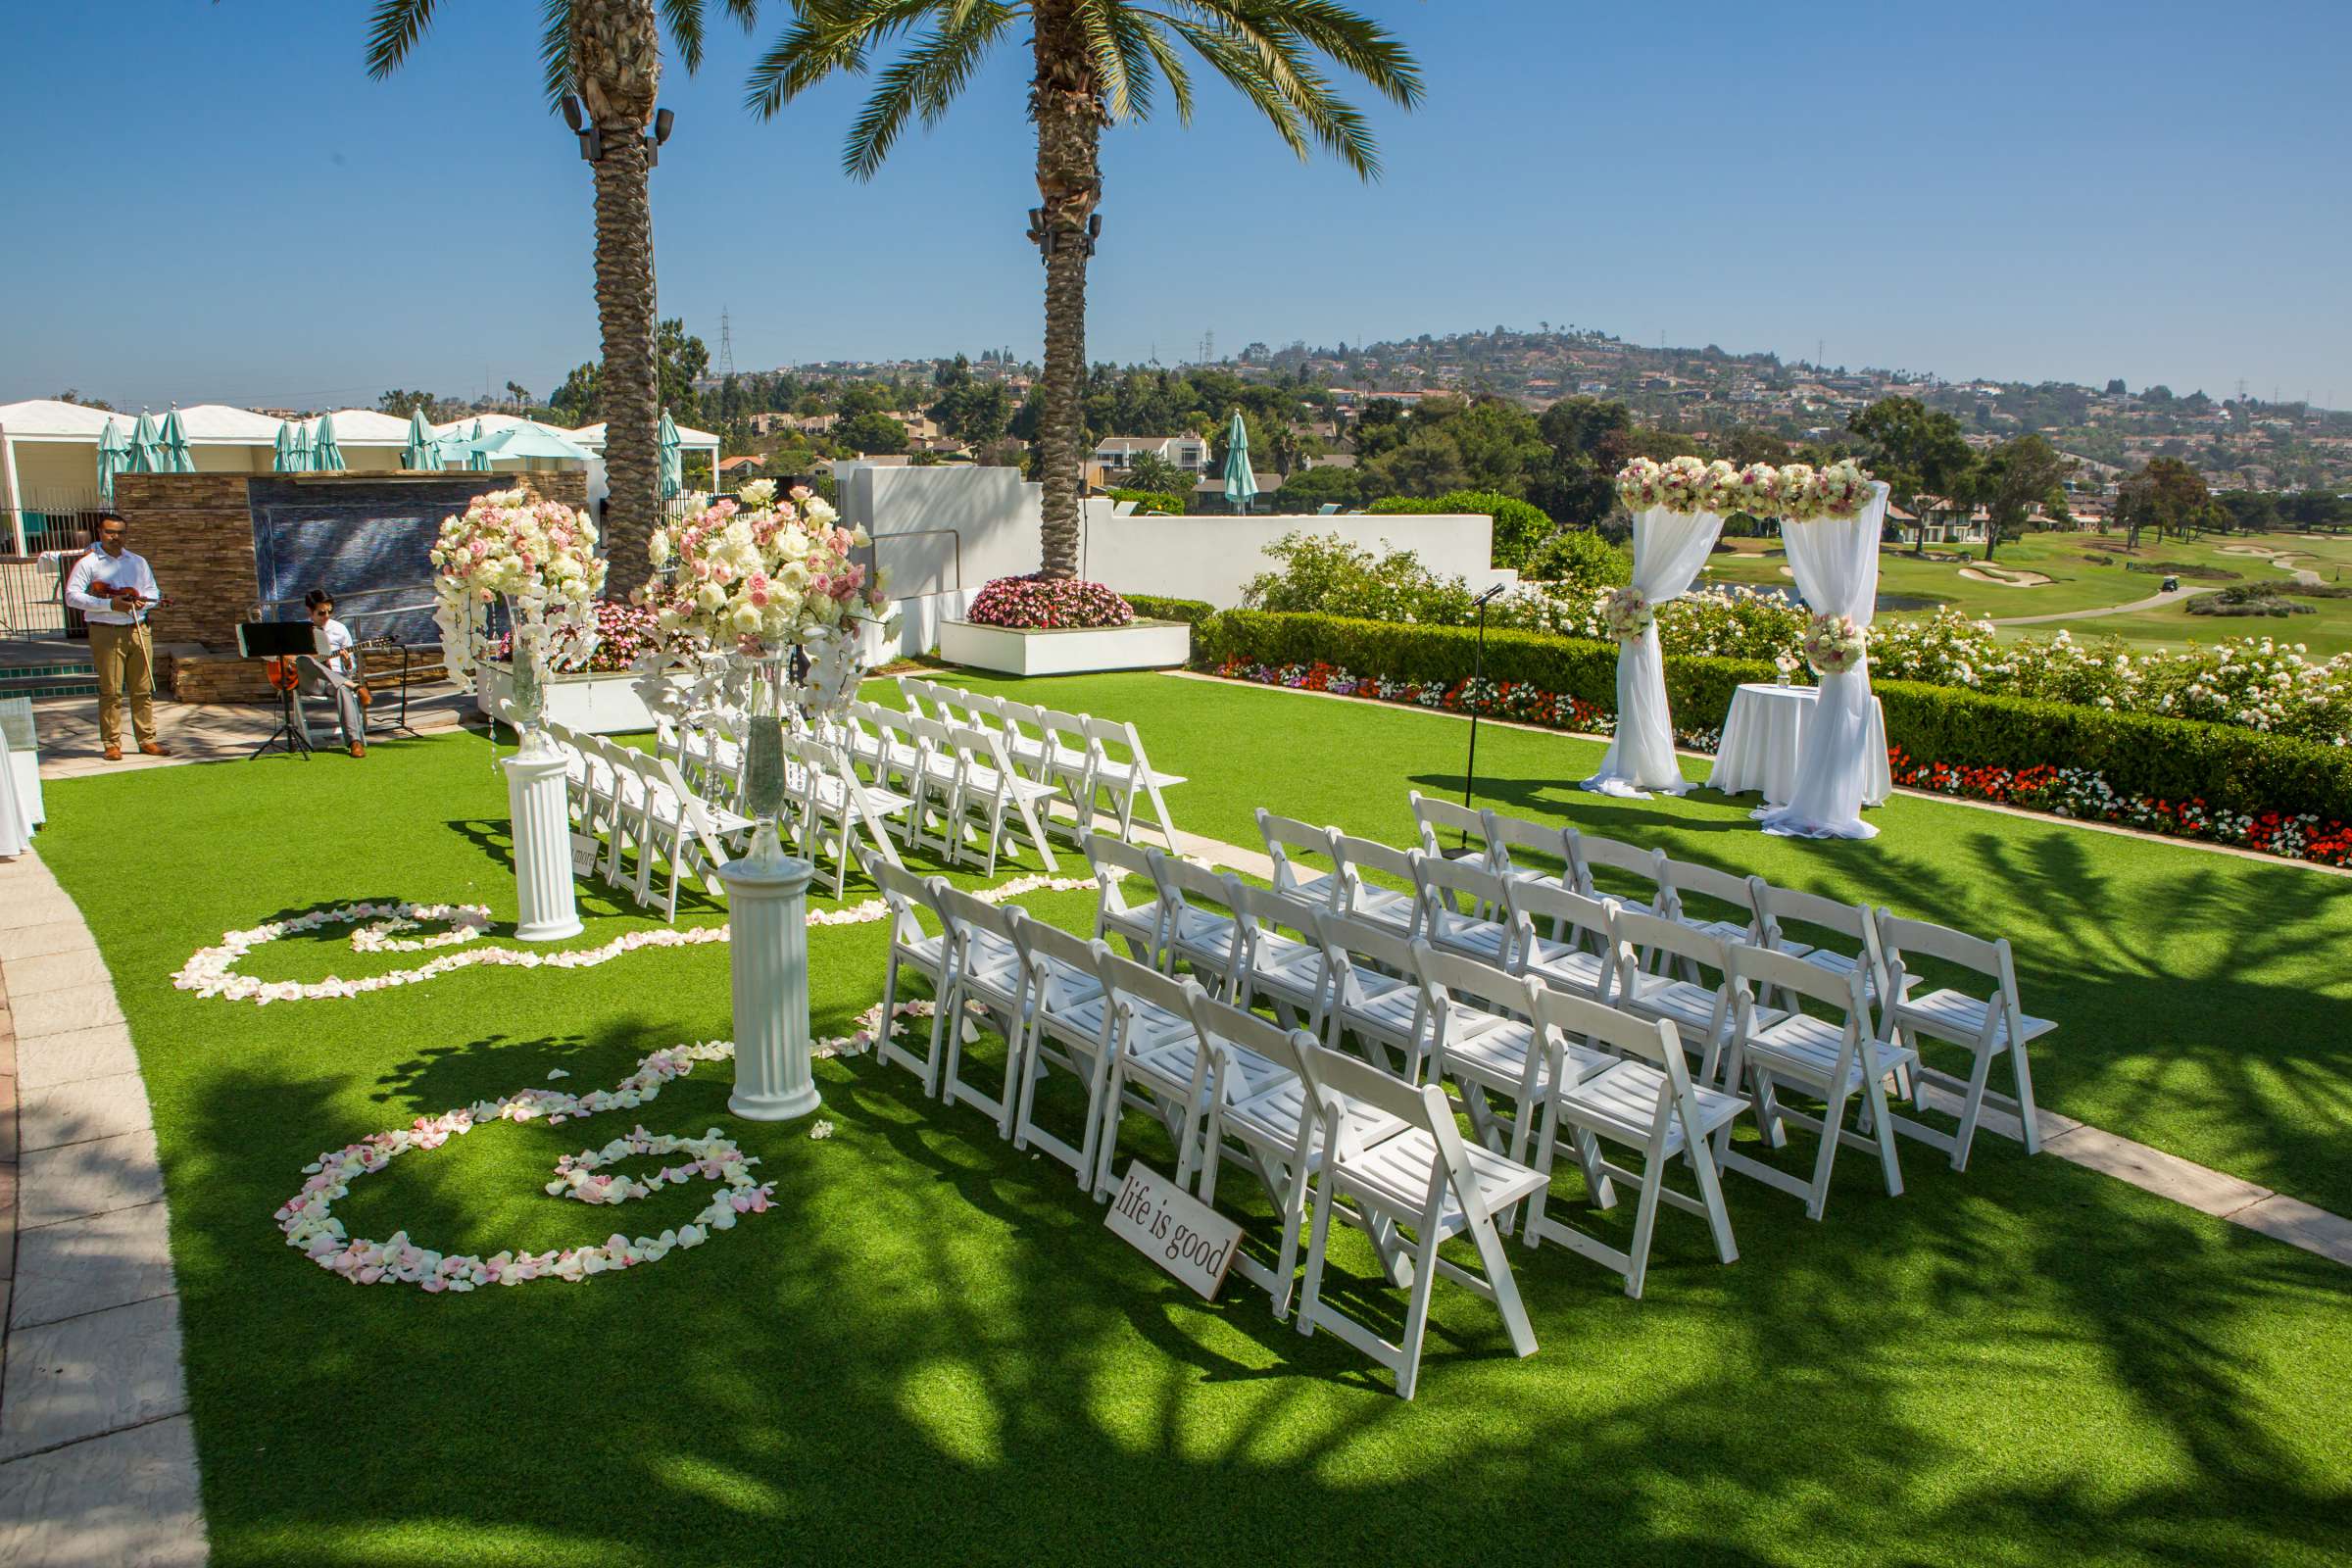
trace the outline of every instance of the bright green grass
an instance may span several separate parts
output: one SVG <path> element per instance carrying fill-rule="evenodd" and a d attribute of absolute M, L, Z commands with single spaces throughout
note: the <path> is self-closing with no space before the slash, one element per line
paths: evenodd
<path fill-rule="evenodd" d="M 2303 643 L 2309 658 L 2324 659 L 2352 650 L 2352 599 L 2291 599 L 2310 608 L 2315 613 L 2277 617 L 2226 617 L 2190 614 L 2182 602 L 2122 614 L 2090 616 L 2024 626 L 1998 628 L 2004 638 L 2051 635 L 2062 629 L 2070 631 L 2078 640 L 2113 636 L 2141 649 L 2185 649 L 2191 642 L 2209 648 L 2229 638 L 2267 637 L 2285 644 Z"/>
<path fill-rule="evenodd" d="M 473 736 L 378 746 L 367 760 L 230 762 L 57 783 L 41 849 L 96 928 L 141 1054 L 164 1153 L 211 1547 L 222 1565 L 1233 1561 L 1427 1560 L 1495 1550 L 1637 1561 L 2324 1562 L 2352 1551 L 2352 1450 L 2342 1394 L 2352 1301 L 2343 1268 L 1990 1138 L 1962 1177 L 1914 1148 L 1905 1198 L 1886 1200 L 1864 1159 L 1843 1161 L 1825 1224 L 1751 1182 L 1729 1189 L 1742 1260 L 1718 1267 L 1696 1219 L 1667 1213 L 1644 1303 L 1565 1250 L 1513 1251 L 1543 1349 L 1515 1362 L 1485 1303 L 1442 1288 L 1414 1406 L 1329 1336 L 1300 1340 L 1244 1284 L 1205 1307 L 1112 1237 L 1058 1165 L 1013 1153 L 975 1113 L 924 1102 L 908 1077 L 864 1060 L 819 1064 L 834 1138 L 727 1121 L 724 1070 L 703 1069 L 637 1114 L 656 1131 L 726 1125 L 777 1184 L 780 1209 L 640 1273 L 451 1298 L 344 1285 L 283 1247 L 269 1217 L 318 1151 L 422 1113 L 539 1083 L 560 1063 L 574 1091 L 614 1080 L 648 1048 L 727 1030 L 724 951 L 651 952 L 572 974 L 477 969 L 357 1001 L 250 1006 L 173 993 L 163 977 L 222 931 L 331 900 L 477 899 L 512 917 L 501 783 Z M 2055 948 L 2029 956 L 2031 992 L 2069 1022 L 2044 1054 L 2060 1104 L 2144 1111 L 2236 1088 L 2188 1123 L 2224 1141 L 2266 1125 L 2298 1167 L 2320 1165 L 2342 1016 L 2299 993 L 2331 977 L 2313 947 L 2342 940 L 2336 882 L 1906 803 L 1878 847 L 1775 849 L 1707 804 L 1608 807 L 1623 829 L 1711 845 L 1806 883 L 1900 866 L 1973 914 L 2036 906 Z M 1185 825 L 1242 840 L 1252 799 L 1393 832 L 1407 777 L 1442 785 L 1458 727 L 1302 699 L 1134 677 L 1068 683 L 1068 699 L 1139 718 L 1161 759 L 1198 779 L 1176 797 Z M 703 1202 L 701 1187 L 611 1213 L 541 1196 L 551 1159 L 623 1130 L 618 1113 L 563 1128 L 492 1126 L 363 1180 L 341 1209 L 356 1231 L 481 1251 L 660 1230 Z M 831 1032 L 878 993 L 881 925 L 811 931 L 815 1024 Z M 1591 749 L 1488 729 L 1481 758 L 1525 805 L 1552 804 Z M 257 953 L 253 972 L 303 979 L 367 968 L 340 941 L 298 940 Z M 1333 1279 L 1342 1298 L 1396 1318 L 1354 1249 Z M 1039 916 L 1082 923 L 1088 898 L 1029 899 Z M 590 943 L 641 921 L 592 906 Z M 1131 1117 L 1127 1148 L 1157 1161 L 1166 1148 Z M 2244 951 L 2246 979 L 2217 973 L 2225 943 Z M 2222 1075 L 2226 1013 L 2245 1066 Z M 2072 964 L 2093 976 L 2059 997 L 2052 971 Z"/>

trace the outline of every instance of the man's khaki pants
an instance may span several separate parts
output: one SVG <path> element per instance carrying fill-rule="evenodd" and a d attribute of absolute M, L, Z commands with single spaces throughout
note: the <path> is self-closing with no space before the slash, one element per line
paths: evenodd
<path fill-rule="evenodd" d="M 152 646 L 149 628 L 144 624 L 126 626 L 91 622 L 89 628 L 98 688 L 101 737 L 104 746 L 121 746 L 122 699 L 127 694 L 136 739 L 142 746 L 156 741 L 153 702 Z"/>

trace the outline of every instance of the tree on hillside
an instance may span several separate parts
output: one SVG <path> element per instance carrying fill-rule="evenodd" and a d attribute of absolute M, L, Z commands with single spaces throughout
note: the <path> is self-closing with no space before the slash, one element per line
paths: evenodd
<path fill-rule="evenodd" d="M 2203 477 L 2186 464 L 2173 458 L 2157 457 L 2122 483 L 2115 513 L 2127 535 L 2127 548 L 2136 550 L 2141 529 L 2154 528 L 2160 543 L 2169 532 L 2186 535 L 2192 522 L 2212 504 L 2212 495 Z"/>
<path fill-rule="evenodd" d="M 2063 509 L 2063 482 L 2077 466 L 2036 432 L 2011 439 L 1987 455 L 1982 466 L 1982 494 L 1989 513 L 1983 560 L 1992 562 L 1997 543 L 2021 537 L 2028 517 L 2034 507 L 2050 505 L 2054 496 Z"/>
<path fill-rule="evenodd" d="M 674 422 L 687 422 L 701 416 L 700 397 L 693 383 L 709 373 L 710 353 L 702 339 L 686 332 L 680 318 L 666 318 L 659 324 L 659 379 L 661 407 L 668 410 Z"/>
<path fill-rule="evenodd" d="M 833 433 L 835 441 L 862 455 L 892 455 L 904 453 L 908 445 L 906 426 L 886 413 L 869 411 L 842 420 Z"/>
<path fill-rule="evenodd" d="M 662 74 L 662 43 L 664 26 L 679 62 L 690 74 L 701 65 L 704 41 L 705 0 L 542 0 L 539 49 L 544 88 L 551 110 L 575 95 L 584 111 L 583 143 L 594 155 L 596 292 L 602 340 L 601 400 L 608 426 L 605 454 L 610 491 L 604 534 L 615 592 L 634 586 L 647 574 L 646 541 L 662 514 L 658 435 L 662 390 L 657 368 L 654 266 L 647 181 L 653 154 L 650 137 Z M 437 0 L 374 0 L 367 55 L 368 74 L 379 79 L 400 69 L 431 24 Z M 725 12 L 748 29 L 757 19 L 758 0 L 720 0 Z"/>
<path fill-rule="evenodd" d="M 549 400 L 550 413 L 569 428 L 595 422 L 600 416 L 602 368 L 595 362 L 587 362 L 575 368 Z"/>
<path fill-rule="evenodd" d="M 1880 400 L 1853 416 L 1847 427 L 1870 443 L 1865 466 L 1889 486 L 1890 494 L 1915 515 L 1913 553 L 1923 553 L 1928 501 L 1932 496 L 1959 505 L 1966 503 L 1966 478 L 1976 460 L 1956 417 L 1946 411 L 1928 409 L 1919 399 L 1898 396 Z"/>
<path fill-rule="evenodd" d="M 1086 283 L 1102 186 L 1099 137 L 1105 126 L 1148 119 L 1163 83 L 1180 121 L 1189 122 L 1195 102 L 1183 45 L 1244 95 L 1302 160 L 1318 144 L 1368 180 L 1378 172 L 1377 151 L 1363 115 L 1333 92 L 1321 63 L 1327 59 L 1405 108 L 1422 94 L 1418 66 L 1386 29 L 1333 0 L 1172 0 L 1154 7 L 1132 0 L 798 0 L 798 18 L 752 73 L 751 104 L 764 117 L 837 74 L 865 74 L 875 48 L 906 35 L 906 51 L 883 69 L 846 142 L 844 166 L 857 178 L 872 177 L 911 120 L 937 123 L 988 53 L 1025 22 L 1032 64 L 1028 110 L 1036 130 L 1035 175 L 1040 201 L 1030 218 L 1047 275 L 1040 433 L 1044 571 L 1073 577 L 1077 567 L 1081 489 L 1088 445 L 1084 421 Z"/>
<path fill-rule="evenodd" d="M 392 388 L 378 395 L 377 409 L 386 414 L 405 418 L 417 410 L 425 410 L 428 416 L 438 400 L 431 392 Z"/>

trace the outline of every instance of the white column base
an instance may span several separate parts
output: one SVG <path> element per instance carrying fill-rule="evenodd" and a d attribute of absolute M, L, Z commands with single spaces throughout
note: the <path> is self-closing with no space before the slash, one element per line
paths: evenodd
<path fill-rule="evenodd" d="M 751 1120 L 783 1121 L 813 1112 L 821 1102 L 812 1077 L 808 1015 L 806 893 L 814 869 L 808 862 L 783 854 L 772 831 L 762 827 L 749 856 L 729 862 L 717 872 L 728 889 L 736 1082 L 728 1102 L 730 1113 Z"/>
<path fill-rule="evenodd" d="M 516 938 L 529 942 L 552 942 L 577 935 L 584 929 L 575 906 L 564 759 L 549 750 L 540 754 L 527 749 L 502 761 L 508 772 L 518 914 Z"/>

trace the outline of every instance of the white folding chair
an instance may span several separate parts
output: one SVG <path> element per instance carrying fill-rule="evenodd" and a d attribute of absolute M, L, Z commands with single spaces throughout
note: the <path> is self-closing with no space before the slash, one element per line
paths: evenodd
<path fill-rule="evenodd" d="M 1759 918 L 1757 945 L 1796 957 L 1838 978 L 1857 972 L 1861 973 L 1865 1001 L 1875 1006 L 1886 992 L 1886 973 L 1876 912 L 1867 905 L 1848 905 L 1816 895 L 1774 886 L 1757 877 L 1752 879 L 1752 895 Z M 1818 943 L 1802 940 L 1788 929 L 1792 925 L 1803 928 L 1803 936 L 1824 938 Z M 1829 939 L 1837 939 L 1841 945 L 1833 947 Z"/>
<path fill-rule="evenodd" d="M 1452 838 L 1453 859 L 1469 859 L 1487 870 L 1497 870 L 1487 840 L 1487 812 L 1459 804 L 1427 796 L 1416 790 L 1408 792 L 1408 801 L 1420 837 L 1420 847 L 1425 854 L 1435 856 L 1446 851 L 1446 839 Z"/>
<path fill-rule="evenodd" d="M 1953 1169 L 1964 1169 L 1983 1109 L 1987 1102 L 2019 1119 L 2025 1152 L 2037 1154 L 2042 1147 L 2026 1046 L 2057 1026 L 2054 1021 L 2023 1013 L 2010 943 L 2004 938 L 1989 942 L 1930 922 L 1899 917 L 1881 907 L 1877 923 L 1886 975 L 1882 1032 L 1892 1041 L 1914 1048 L 1922 1038 L 1959 1046 L 1974 1054 L 1972 1070 L 1965 1080 L 1920 1062 L 1916 1072 L 1922 1089 L 1929 1083 L 1962 1097 L 1959 1127 L 1953 1135 L 1910 1121 L 1897 1122 L 1904 1133 L 1951 1152 Z M 1989 978 L 1994 988 L 1987 998 L 1946 988 L 1916 997 L 1906 954 L 1922 955 Z M 2006 1054 L 2013 1077 L 2014 1095 L 2003 1095 L 1986 1088 L 1993 1059 Z"/>
<path fill-rule="evenodd" d="M 634 894 L 641 906 L 659 907 L 666 921 L 674 921 L 680 878 L 699 876 L 711 896 L 723 896 L 724 888 L 716 873 L 730 858 L 720 840 L 752 829 L 752 819 L 698 799 L 669 758 L 639 756 L 633 761 L 644 784 L 646 805 Z M 666 882 L 657 903 L 651 892 L 651 879 L 657 862 L 666 867 Z"/>
<path fill-rule="evenodd" d="M 1760 940 L 1761 918 L 1755 905 L 1754 877 L 1726 872 L 1703 864 L 1667 858 L 1662 864 L 1660 914 L 1722 942 L 1754 944 Z"/>
<path fill-rule="evenodd" d="M 1332 848 L 1337 828 L 1316 826 L 1259 808 L 1254 812 L 1258 828 L 1273 867 L 1272 884 L 1277 894 L 1308 906 L 1337 913 L 1343 899 L 1346 884 Z M 1313 854 L 1334 861 L 1330 872 L 1293 858 L 1295 854 Z"/>
<path fill-rule="evenodd" d="M 990 904 L 941 881 L 930 888 L 935 906 L 951 933 L 952 965 L 948 1008 L 955 1025 L 948 1030 L 940 1095 L 945 1103 L 966 1102 L 988 1114 L 1004 1136 L 1009 1136 L 1022 1067 L 1020 1044 L 1025 1034 L 1029 985 L 1012 931 L 1028 917 L 1018 906 Z M 1002 1092 L 993 1096 L 965 1077 L 965 1033 L 961 1024 L 975 1007 L 997 1024 L 1007 1049 Z"/>
<path fill-rule="evenodd" d="M 1095 1197 L 1106 1198 L 1113 1189 L 1113 1173 L 1124 1110 L 1131 1104 L 1156 1117 L 1167 1131 L 1176 1151 L 1175 1182 L 1180 1189 L 1192 1188 L 1214 1064 L 1192 1013 L 1193 999 L 1205 994 L 1192 977 L 1174 978 L 1111 955 L 1099 961 L 1096 971 L 1110 999 L 1109 1065 L 1102 1098 L 1102 1127 L 1096 1144 Z"/>
<path fill-rule="evenodd" d="M 1244 956 L 1242 932 L 1232 911 L 1237 878 L 1153 850 L 1148 858 L 1163 911 L 1159 956 L 1162 970 L 1172 974 L 1178 961 L 1188 964 L 1213 996 L 1228 1001 L 1237 993 Z"/>
<path fill-rule="evenodd" d="M 1381 927 L 1408 940 L 1421 932 L 1421 912 L 1413 867 L 1414 852 L 1400 851 L 1379 842 L 1341 834 L 1331 840 L 1333 856 L 1345 884 L 1338 913 Z M 1380 874 L 1403 889 L 1366 880 L 1366 871 Z"/>
<path fill-rule="evenodd" d="M 1619 908 L 1612 926 L 1619 972 L 1611 1004 L 1642 1018 L 1672 1021 L 1685 1048 L 1700 1055 L 1700 1082 L 1713 1084 L 1736 1036 L 1734 956 L 1745 951 L 1674 922 Z M 1780 1021 L 1784 1010 L 1756 1004 L 1751 1006 L 1758 1028 Z M 1643 965 L 1642 955 L 1651 953 L 1675 961 L 1653 973 Z"/>
<path fill-rule="evenodd" d="M 896 862 L 897 852 L 887 831 L 887 823 L 911 809 L 910 798 L 861 782 L 850 768 L 845 752 L 830 743 L 811 737 L 787 737 L 787 753 L 798 760 L 804 771 L 803 811 L 800 839 L 810 859 L 822 867 L 825 846 L 832 845 L 832 896 L 838 900 L 843 896 L 847 874 L 862 832 L 875 855 Z"/>
<path fill-rule="evenodd" d="M 1316 909 L 1232 878 L 1224 890 L 1242 941 L 1233 1003 L 1246 1010 L 1268 1002 L 1283 1028 L 1301 1028 L 1314 1035 L 1322 1029 L 1329 980 L 1324 951 L 1312 927 Z"/>
<path fill-rule="evenodd" d="M 1010 1131 L 1015 1150 L 1025 1151 L 1033 1145 L 1071 1167 L 1082 1190 L 1091 1187 L 1096 1142 L 1102 1127 L 1103 1090 L 1109 1075 L 1110 999 L 1100 977 L 1100 960 L 1110 956 L 1106 944 L 1089 942 L 1039 919 L 1026 919 L 1012 924 L 1010 933 L 1029 989 L 1026 1035 L 1016 1054 L 1019 1087 Z M 1038 1125 L 1035 1116 L 1037 1092 L 1051 1069 L 1062 1070 L 1083 1086 L 1087 1105 L 1078 1142 L 1074 1146 Z"/>
<path fill-rule="evenodd" d="M 1482 811 L 1489 868 L 1505 877 L 1532 877 L 1567 884 L 1571 878 L 1563 829 L 1559 826 L 1507 815 L 1489 808 Z"/>
<path fill-rule="evenodd" d="M 1432 1032 L 1425 1080 L 1455 1084 L 1473 1128 L 1486 1147 L 1524 1163 L 1538 1106 L 1551 1091 L 1552 1056 L 1527 1010 L 1530 981 L 1461 956 L 1439 951 L 1424 941 L 1414 943 L 1415 967 Z M 1490 1096 L 1507 1097 L 1513 1107 L 1507 1127 L 1490 1102 Z M 1417 1062 L 1407 1081 L 1422 1079 Z"/>
<path fill-rule="evenodd" d="M 1548 1187 L 1532 1203 L 1524 1238 L 1529 1248 L 1553 1239 L 1622 1274 L 1629 1298 L 1642 1297 L 1658 1205 L 1663 1201 L 1707 1219 L 1719 1259 L 1729 1265 L 1739 1257 L 1710 1140 L 1724 1140 L 1744 1103 L 1739 1097 L 1692 1083 L 1673 1022 L 1640 1018 L 1591 1001 L 1538 987 L 1530 1004 L 1555 1056 L 1554 1091 L 1547 1100 L 1536 1165 L 1550 1176 L 1563 1123 L 1575 1145 L 1593 1207 L 1613 1207 L 1612 1177 L 1639 1187 L 1631 1246 L 1622 1250 L 1548 1214 Z M 1699 1193 L 1695 1199 L 1666 1186 L 1665 1175 L 1678 1156 L 1689 1161 Z M 1598 1151 L 1601 1141 L 1642 1151 L 1639 1171 L 1611 1161 Z M 1599 1070 L 1580 1075 L 1569 1065 L 1580 1052 L 1604 1063 Z M 1582 1047 L 1569 1044 L 1571 1035 L 1588 1043 Z"/>
<path fill-rule="evenodd" d="M 1504 882 L 1482 865 L 1465 860 L 1447 860 L 1435 854 L 1421 853 L 1411 860 L 1421 906 L 1421 937 L 1436 948 L 1502 968 L 1510 967 L 1514 956 Z"/>
<path fill-rule="evenodd" d="M 1315 1208 L 1298 1322 L 1302 1335 L 1324 1327 L 1395 1372 L 1398 1396 L 1411 1399 L 1416 1386 L 1431 1294 L 1441 1273 L 1495 1303 L 1516 1355 L 1529 1356 L 1538 1347 L 1492 1216 L 1511 1208 L 1545 1184 L 1543 1174 L 1460 1139 L 1450 1104 L 1436 1085 L 1409 1086 L 1367 1063 L 1316 1047 L 1307 1047 L 1324 1093 L 1322 1103 L 1324 1165 L 1315 1183 Z M 1406 1315 L 1400 1339 L 1392 1344 L 1325 1302 L 1322 1290 L 1332 1214 L 1343 1200 L 1354 1206 L 1358 1224 L 1401 1228 L 1412 1236 Z M 1373 1141 L 1358 1136 L 1348 1110 L 1357 1103 L 1399 1119 L 1406 1129 Z M 1458 1234 L 1469 1237 L 1484 1268 L 1483 1278 L 1440 1255 L 1441 1244 Z"/>
<path fill-rule="evenodd" d="M 1086 836 L 1080 846 L 1097 880 L 1099 902 L 1093 936 L 1105 943 L 1113 935 L 1125 938 L 1131 957 L 1150 966 L 1160 966 L 1167 907 L 1159 899 L 1156 876 L 1150 860 L 1160 852 L 1145 850 L 1104 834 L 1095 833 Z M 1149 899 L 1130 904 L 1127 893 L 1129 885 L 1152 891 Z"/>
<path fill-rule="evenodd" d="M 936 1096 L 943 1031 L 949 1020 L 948 997 L 954 950 L 946 922 L 938 913 L 937 891 L 945 886 L 944 879 L 919 876 L 894 860 L 868 859 L 866 869 L 879 888 L 888 911 L 889 941 L 875 1053 L 877 1059 L 905 1067 L 920 1078 L 926 1096 Z M 894 1025 L 902 971 L 909 968 L 929 979 L 934 1006 L 927 1052 L 918 1058 L 896 1042 Z M 925 933 L 916 911 L 929 912 L 942 925 L 939 934 Z"/>
<path fill-rule="evenodd" d="M 1023 840 L 1036 852 L 1049 874 L 1059 869 L 1038 815 L 1041 803 L 1054 792 L 1015 771 L 1004 751 L 1000 733 L 958 723 L 946 732 L 956 753 L 956 806 L 958 854 L 966 834 L 978 832 L 986 844 L 983 874 L 993 878 L 1001 852 L 1015 853 Z"/>
<path fill-rule="evenodd" d="M 1889 1197 L 1903 1192 L 1894 1129 L 1886 1092 L 1887 1076 L 1916 1062 L 1915 1052 L 1875 1039 L 1857 974 L 1840 979 L 1791 956 L 1760 948 L 1732 949 L 1739 1025 L 1725 1079 L 1728 1088 L 1748 1084 L 1758 1124 L 1771 1148 L 1785 1145 L 1784 1121 L 1793 1121 L 1821 1135 L 1810 1181 L 1775 1169 L 1730 1148 L 1728 1129 L 1718 1141 L 1718 1163 L 1804 1199 L 1808 1217 L 1819 1221 L 1824 1211 L 1837 1151 L 1841 1144 L 1878 1152 Z M 1791 1010 L 1767 1023 L 1752 999 L 1759 985 L 1838 1010 L 1837 1020 Z M 1795 1088 L 1825 1102 L 1818 1118 L 1782 1104 L 1782 1090 Z M 1846 1105 L 1858 1093 L 1863 1099 L 1860 1133 L 1844 1126 Z"/>
<path fill-rule="evenodd" d="M 1085 716 L 1041 707 L 1036 710 L 1036 718 L 1043 737 L 1037 779 L 1060 789 L 1072 811 L 1071 836 L 1080 841 L 1096 829 L 1093 807 L 1096 750 L 1088 735 Z"/>
<path fill-rule="evenodd" d="M 1572 889 L 1588 898 L 1612 897 L 1623 909 L 1640 914 L 1657 914 L 1666 885 L 1666 856 L 1659 850 L 1643 850 L 1617 840 L 1583 833 L 1573 827 L 1563 828 L 1562 841 L 1567 856 Z M 1616 874 L 1618 880 L 1606 886 L 1597 882 L 1594 874 L 1602 869 Z M 1621 884 L 1646 884 L 1636 892 L 1623 891 Z"/>
<path fill-rule="evenodd" d="M 1513 970 L 1552 988 L 1606 1004 L 1614 989 L 1616 974 L 1613 923 L 1615 906 L 1610 901 L 1585 898 L 1546 878 L 1520 876 L 1506 879 L 1504 889 L 1513 931 Z"/>
<path fill-rule="evenodd" d="M 906 818 L 908 847 L 929 851 L 950 864 L 961 863 L 961 788 L 959 756 L 947 725 L 922 716 L 910 716 L 904 720 L 916 752 L 916 762 L 906 792 L 912 804 Z"/>
<path fill-rule="evenodd" d="M 851 716 L 872 728 L 871 749 L 860 758 L 873 785 L 888 788 L 896 781 L 900 792 L 912 797 L 921 769 L 922 754 L 906 713 L 873 704 L 861 702 L 851 704 Z"/>
<path fill-rule="evenodd" d="M 1430 1021 L 1409 940 L 1391 931 L 1342 915 L 1316 913 L 1312 923 L 1325 954 L 1326 971 L 1330 977 L 1321 1041 L 1328 1049 L 1339 1050 L 1348 1036 L 1372 1049 L 1358 1052 L 1391 1072 L 1415 1072 L 1427 1054 Z"/>
<path fill-rule="evenodd" d="M 1079 716 L 1092 751 L 1087 799 L 1080 815 L 1084 826 L 1092 828 L 1098 796 L 1107 796 L 1118 825 L 1117 837 L 1133 839 L 1137 805 L 1148 800 L 1153 814 L 1153 824 L 1171 854 L 1178 851 L 1163 790 L 1187 781 L 1181 776 L 1152 769 L 1134 724 L 1089 715 Z"/>
<path fill-rule="evenodd" d="M 945 723 L 948 716 L 933 706 L 935 693 L 941 690 L 937 683 L 928 678 L 903 673 L 895 678 L 895 683 L 908 715 Z"/>

